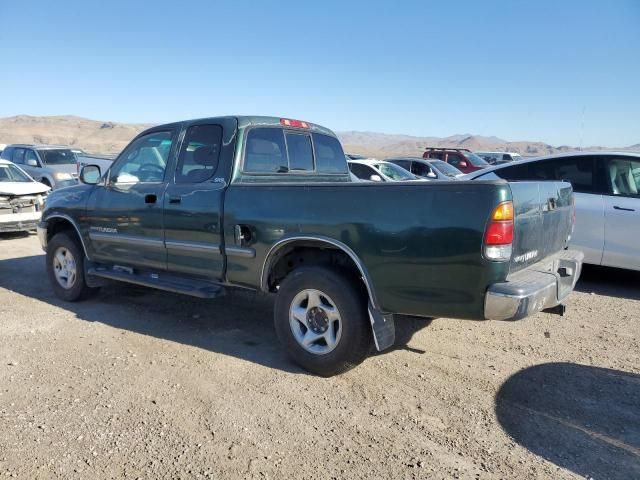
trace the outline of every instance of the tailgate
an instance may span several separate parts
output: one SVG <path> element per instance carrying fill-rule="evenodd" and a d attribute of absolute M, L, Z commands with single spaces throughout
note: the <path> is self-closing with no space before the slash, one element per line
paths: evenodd
<path fill-rule="evenodd" d="M 540 261 L 564 249 L 571 231 L 573 210 L 572 201 L 573 194 L 571 184 L 564 182 L 509 182 L 513 197 L 515 217 L 513 251 L 510 266 L 510 272 L 515 272 Z"/>

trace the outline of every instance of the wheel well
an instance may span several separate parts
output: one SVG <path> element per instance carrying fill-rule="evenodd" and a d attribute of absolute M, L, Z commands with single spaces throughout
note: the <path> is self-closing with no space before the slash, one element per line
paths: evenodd
<path fill-rule="evenodd" d="M 73 224 L 69 220 L 62 218 L 53 218 L 47 221 L 47 242 L 49 242 L 53 236 L 58 233 L 65 232 L 69 232 L 80 243 L 80 239 L 76 230 Z"/>
<path fill-rule="evenodd" d="M 286 245 L 279 249 L 266 267 L 269 268 L 266 279 L 266 289 L 271 292 L 277 291 L 277 287 L 286 276 L 295 269 L 301 266 L 314 265 L 323 265 L 335 269 L 357 281 L 357 285 L 361 285 L 363 294 L 367 295 L 367 290 L 363 276 L 357 264 L 346 252 L 336 247 L 320 242 L 307 241 Z"/>

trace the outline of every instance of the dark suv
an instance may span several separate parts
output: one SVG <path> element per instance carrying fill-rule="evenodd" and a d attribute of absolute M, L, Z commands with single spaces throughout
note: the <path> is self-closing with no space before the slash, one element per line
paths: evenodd
<path fill-rule="evenodd" d="M 464 173 L 470 173 L 488 167 L 489 165 L 485 160 L 467 149 L 441 148 L 430 147 L 426 149 L 423 158 L 427 158 L 438 159 L 448 163 Z"/>

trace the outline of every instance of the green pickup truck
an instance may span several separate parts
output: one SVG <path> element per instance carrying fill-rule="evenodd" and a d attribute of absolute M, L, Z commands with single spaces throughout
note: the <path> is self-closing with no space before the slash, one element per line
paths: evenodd
<path fill-rule="evenodd" d="M 51 284 L 58 297 L 72 302 L 86 297 L 108 281 L 117 280 L 205 298 L 217 297 L 232 287 L 275 293 L 275 330 L 290 356 L 309 371 L 326 376 L 342 372 L 364 360 L 374 344 L 379 351 L 392 346 L 395 339 L 394 314 L 479 320 L 516 320 L 542 310 L 560 313 L 580 274 L 583 254 L 565 249 L 573 228 L 574 209 L 571 185 L 563 182 L 519 182 L 493 181 L 352 183 L 342 147 L 331 130 L 306 122 L 281 118 L 240 116 L 208 118 L 156 126 L 135 137 L 103 175 L 98 166 L 88 165 L 81 170 L 81 184 L 51 193 L 38 228 Z"/>

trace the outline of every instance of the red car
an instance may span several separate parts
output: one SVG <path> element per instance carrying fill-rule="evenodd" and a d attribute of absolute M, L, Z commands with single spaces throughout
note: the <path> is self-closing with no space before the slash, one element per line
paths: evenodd
<path fill-rule="evenodd" d="M 450 164 L 466 174 L 488 167 L 490 164 L 480 157 L 467 149 L 443 148 L 428 148 L 423 155 L 423 158 L 430 158 L 442 160 Z"/>

